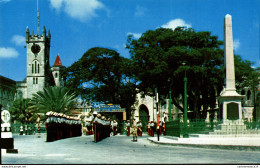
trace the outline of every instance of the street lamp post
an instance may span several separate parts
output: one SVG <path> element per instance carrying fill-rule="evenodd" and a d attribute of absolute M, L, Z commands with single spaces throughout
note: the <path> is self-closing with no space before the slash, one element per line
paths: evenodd
<path fill-rule="evenodd" d="M 155 90 L 156 102 L 156 107 L 157 121 L 157 139 L 159 142 L 160 137 L 159 139 L 159 96 L 157 91 L 157 87 Z"/>
<path fill-rule="evenodd" d="M 169 121 L 172 121 L 172 117 L 171 108 L 172 110 L 171 103 L 172 103 L 171 94 L 172 93 L 170 88 L 169 95 L 169 107 L 168 111 L 169 115 Z"/>
<path fill-rule="evenodd" d="M 184 131 L 183 138 L 188 138 L 187 129 L 187 80 L 186 71 L 186 67 L 185 69 L 184 84 Z M 187 63 L 183 63 L 183 66 L 187 65 L 185 64 Z"/>
<path fill-rule="evenodd" d="M 171 93 L 172 95 L 171 86 L 172 86 L 170 78 L 168 80 L 170 83 L 169 97 L 168 110 L 168 115 L 169 121 L 172 121 L 172 114 L 171 112 L 172 106 L 171 107 L 172 103 Z"/>

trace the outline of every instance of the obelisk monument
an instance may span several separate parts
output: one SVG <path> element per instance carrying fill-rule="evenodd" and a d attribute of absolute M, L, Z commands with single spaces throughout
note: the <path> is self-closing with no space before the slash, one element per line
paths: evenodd
<path fill-rule="evenodd" d="M 232 24 L 232 19 L 231 15 L 227 14 L 225 17 L 224 24 L 224 56 L 225 74 L 224 88 L 220 94 L 219 101 L 220 99 L 220 109 L 222 113 L 222 117 L 224 121 L 225 122 L 229 120 L 238 120 L 242 121 L 242 111 L 241 100 L 243 96 L 239 95 L 236 91 L 235 80 L 235 69 L 234 60 L 233 45 Z"/>

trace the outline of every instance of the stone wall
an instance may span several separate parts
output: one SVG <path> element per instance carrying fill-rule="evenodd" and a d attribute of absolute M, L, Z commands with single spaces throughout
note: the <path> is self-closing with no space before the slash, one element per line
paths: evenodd
<path fill-rule="evenodd" d="M 140 107 L 141 105 L 145 105 L 147 108 L 149 112 L 149 115 L 148 113 L 151 122 L 152 121 L 153 121 L 155 117 L 154 116 L 154 109 L 153 111 L 154 102 L 153 97 L 149 96 L 142 97 L 140 93 L 136 95 L 136 98 L 137 100 L 133 107 L 134 109 L 132 113 L 133 114 L 132 117 L 134 117 L 138 122 L 139 120 L 139 113 Z"/>
<path fill-rule="evenodd" d="M 0 103 L 2 107 L 1 111 L 2 110 L 9 110 L 9 108 L 12 104 L 13 100 L 14 101 L 16 94 L 16 82 L 8 78 L 1 76 L 0 77 Z"/>
<path fill-rule="evenodd" d="M 257 95 L 256 102 L 256 121 L 259 121 L 260 123 L 260 92 L 259 90 Z"/>

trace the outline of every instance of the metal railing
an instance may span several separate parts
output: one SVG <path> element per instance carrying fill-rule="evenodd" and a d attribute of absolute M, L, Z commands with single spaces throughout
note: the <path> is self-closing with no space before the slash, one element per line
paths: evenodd
<path fill-rule="evenodd" d="M 260 130 L 260 121 L 254 121 L 248 122 L 250 121 L 245 121 L 244 124 L 245 124 L 247 129 L 253 129 Z"/>
<path fill-rule="evenodd" d="M 221 129 L 220 124 L 224 123 L 222 122 L 224 121 L 220 120 L 212 122 L 207 122 L 204 120 L 195 120 L 188 122 L 186 130 L 184 127 L 184 124 L 178 120 L 175 120 L 173 121 L 166 122 L 166 128 L 165 128 L 167 137 L 168 136 L 173 136 L 180 137 L 184 134 L 186 133 L 189 134 L 208 134 L 213 131 Z M 255 121 L 247 122 L 249 121 L 244 121 L 244 124 L 249 133 L 255 134 L 259 134 L 260 130 L 260 122 Z M 228 133 L 232 134 L 235 131 L 229 130 L 228 129 Z M 234 129 L 237 129 L 241 127 L 239 127 L 234 127 Z M 230 129 L 232 129 L 232 127 L 227 128 Z M 254 130 L 259 130 L 257 131 L 252 131 Z"/>
<path fill-rule="evenodd" d="M 25 124 L 17 123 L 15 124 L 11 124 L 11 129 L 12 133 L 19 134 L 20 134 L 21 130 L 21 125 L 23 128 L 22 127 L 23 134 L 28 135 L 33 135 L 37 133 L 38 132 L 37 129 L 36 124 Z M 40 131 L 42 133 L 46 133 L 46 128 L 44 124 L 41 124 Z"/>

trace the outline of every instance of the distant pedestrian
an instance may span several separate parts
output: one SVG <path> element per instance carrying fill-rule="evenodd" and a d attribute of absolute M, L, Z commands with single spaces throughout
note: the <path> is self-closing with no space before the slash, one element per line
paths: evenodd
<path fill-rule="evenodd" d="M 150 126 L 150 134 L 153 138 L 154 137 L 155 125 L 153 121 L 151 121 Z"/>
<path fill-rule="evenodd" d="M 159 133 L 161 136 L 163 128 L 162 121 L 159 121 Z"/>
<path fill-rule="evenodd" d="M 92 129 L 93 131 L 93 120 L 94 116 L 93 116 L 89 113 L 88 112 L 86 116 L 86 120 L 85 124 L 87 128 L 86 133 L 86 135 L 92 135 L 93 134 Z"/>
<path fill-rule="evenodd" d="M 130 136 L 130 121 L 128 119 L 127 122 L 125 124 L 125 129 L 127 132 L 127 136 Z"/>
<path fill-rule="evenodd" d="M 20 135 L 23 135 L 23 126 L 20 126 Z"/>
<path fill-rule="evenodd" d="M 40 115 L 37 115 L 36 125 L 38 133 L 38 138 L 40 138 Z"/>
<path fill-rule="evenodd" d="M 113 135 L 114 137 L 117 133 L 117 130 L 118 124 L 116 120 L 113 120 L 112 125 Z"/>
<path fill-rule="evenodd" d="M 137 141 L 137 125 L 135 119 L 133 119 L 132 127 L 133 141 Z"/>
<path fill-rule="evenodd" d="M 163 116 L 161 123 L 162 121 L 162 130 L 164 137 L 166 135 L 165 128 L 166 124 L 165 123 L 167 119 L 165 112 L 164 114 L 164 118 Z"/>
<path fill-rule="evenodd" d="M 151 122 L 149 120 L 147 125 L 148 135 L 151 135 L 150 126 Z"/>
<path fill-rule="evenodd" d="M 137 123 L 137 134 L 140 136 L 142 136 L 142 123 L 140 119 Z"/>

